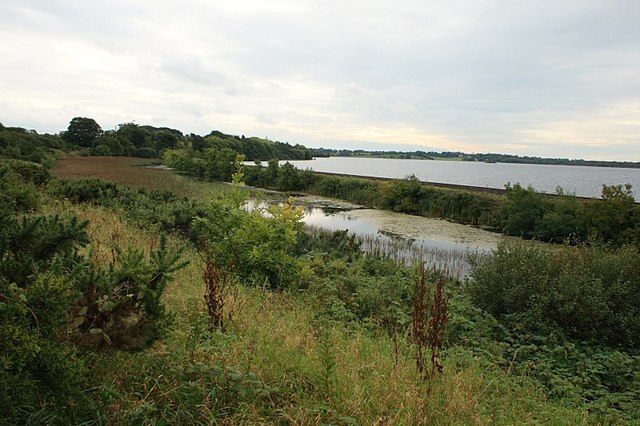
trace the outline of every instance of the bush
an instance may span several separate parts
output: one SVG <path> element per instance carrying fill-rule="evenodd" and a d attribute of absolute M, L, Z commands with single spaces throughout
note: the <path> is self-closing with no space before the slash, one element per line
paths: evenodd
<path fill-rule="evenodd" d="M 121 193 L 121 189 L 113 182 L 101 179 L 84 179 L 86 180 L 68 181 L 62 182 L 52 187 L 51 191 L 53 195 L 78 203 L 84 203 L 91 202 L 100 203 L 106 200 L 114 201 Z"/>
<path fill-rule="evenodd" d="M 195 231 L 198 236 L 200 249 L 207 251 L 210 258 L 216 259 L 218 266 L 238 274 L 243 283 L 255 285 L 266 285 L 272 289 L 280 289 L 289 288 L 298 284 L 302 273 L 302 265 L 293 253 L 298 234 L 302 228 L 302 210 L 288 203 L 281 207 L 277 206 L 267 209 L 257 208 L 250 212 L 244 211 L 244 201 L 242 197 L 237 199 L 215 201 L 211 203 L 206 217 L 198 218 L 195 223 Z M 271 217 L 264 217 L 267 213 Z"/>
<path fill-rule="evenodd" d="M 169 250 L 162 240 L 159 248 L 147 261 L 140 251 L 126 250 L 106 269 L 98 268 L 81 255 L 81 248 L 87 243 L 86 222 L 82 222 L 75 216 L 26 216 L 19 220 L 11 216 L 3 204 L 4 214 L 0 215 L 0 355 L 0 411 L 10 423 L 25 424 L 37 412 L 48 413 L 48 422 L 55 422 L 55 417 L 72 418 L 80 411 L 91 409 L 83 393 L 86 375 L 85 358 L 68 339 L 95 347 L 109 343 L 114 349 L 138 349 L 156 339 L 163 324 L 164 312 L 159 300 L 172 272 L 184 265 L 179 262 L 179 252 Z"/>
<path fill-rule="evenodd" d="M 19 176 L 22 180 L 39 186 L 44 184 L 50 180 L 51 176 L 50 172 L 44 165 L 28 161 L 18 160 L 14 160 L 0 159 L 0 179 L 7 173 L 13 173 Z"/>
<path fill-rule="evenodd" d="M 180 252 L 169 250 L 166 245 L 166 241 L 162 237 L 159 249 L 151 255 L 148 262 L 141 251 L 129 249 L 123 252 L 118 250 L 117 264 L 112 264 L 107 272 L 88 265 L 78 279 L 78 288 L 83 296 L 75 303 L 74 313 L 74 338 L 81 345 L 91 347 L 101 347 L 108 346 L 120 349 L 141 349 L 158 338 L 166 317 L 160 298 L 173 273 L 187 264 L 180 262 Z"/>
<path fill-rule="evenodd" d="M 86 241 L 85 224 L 72 217 L 54 217 L 24 218 L 21 222 L 11 218 L 3 218 L 0 246 L 0 345 L 3 349 L 0 358 L 0 410 L 18 423 L 26 422 L 25 413 L 49 405 L 49 411 L 60 412 L 72 401 L 82 400 L 81 387 L 84 371 L 83 363 L 74 348 L 64 342 L 71 304 L 80 296 L 78 290 L 74 287 L 69 271 L 73 269 L 77 259 L 74 249 Z"/>
<path fill-rule="evenodd" d="M 627 246 L 616 249 L 599 245 L 557 248 L 553 249 L 523 242 L 501 242 L 492 256 L 479 257 L 474 262 L 469 291 L 475 303 L 479 306 L 516 329 L 535 334 L 545 334 L 555 329 L 574 339 L 594 341 L 627 348 L 640 349 L 640 297 L 637 290 L 640 286 L 640 254 L 637 247 Z"/>

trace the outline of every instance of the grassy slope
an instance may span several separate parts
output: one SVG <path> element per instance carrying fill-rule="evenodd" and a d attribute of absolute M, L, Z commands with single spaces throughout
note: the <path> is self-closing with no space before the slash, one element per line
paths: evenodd
<path fill-rule="evenodd" d="M 272 293 L 261 289 L 238 287 L 226 303 L 237 308 L 225 334 L 207 332 L 200 257 L 188 246 L 185 255 L 192 263 L 177 274 L 165 295 L 165 303 L 175 316 L 174 325 L 166 337 L 148 350 L 138 353 L 110 353 L 97 355 L 93 364 L 94 387 L 88 393 L 105 407 L 103 422 L 108 424 L 179 423 L 186 424 L 218 422 L 224 424 L 254 423 L 313 424 L 327 423 L 347 424 L 352 421 L 362 424 L 446 424 L 533 423 L 560 421 L 567 424 L 589 423 L 589 417 L 578 409 L 565 407 L 560 403 L 547 401 L 542 391 L 525 377 L 517 377 L 491 366 L 461 348 L 452 349 L 442 355 L 446 371 L 430 386 L 417 380 L 411 348 L 399 337 L 397 355 L 392 338 L 384 334 L 327 322 L 318 315 L 312 295 Z M 114 213 L 101 208 L 57 202 L 46 207 L 50 212 L 73 211 L 91 222 L 90 231 L 94 258 L 99 262 L 110 258 L 113 246 L 131 244 L 142 249 L 157 245 L 157 235 L 124 222 Z M 228 367 L 242 373 L 253 371 L 266 385 L 278 387 L 279 391 L 264 397 L 244 396 L 211 377 L 210 370 L 214 366 Z M 142 176 L 148 169 L 136 169 Z M 173 244 L 186 244 L 174 239 Z"/>

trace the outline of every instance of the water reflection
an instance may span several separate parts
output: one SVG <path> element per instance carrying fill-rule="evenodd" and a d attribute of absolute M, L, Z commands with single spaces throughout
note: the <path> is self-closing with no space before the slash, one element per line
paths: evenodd
<path fill-rule="evenodd" d="M 303 220 L 305 224 L 322 228 L 329 230 L 346 230 L 350 233 L 360 236 L 366 236 L 377 235 L 380 231 L 376 226 L 363 220 L 351 217 L 346 214 L 344 210 L 334 209 L 333 211 L 318 207 L 306 206 Z"/>
<path fill-rule="evenodd" d="M 468 258 L 470 254 L 488 252 L 492 247 L 474 245 L 473 243 L 457 241 L 452 238 L 441 235 L 436 235 L 432 238 L 417 238 L 387 229 L 378 222 L 369 217 L 354 217 L 357 211 L 342 208 L 312 205 L 306 205 L 303 220 L 309 232 L 334 231 L 346 231 L 357 236 L 363 251 L 389 257 L 407 264 L 411 264 L 417 261 L 422 261 L 429 267 L 447 271 L 448 274 L 462 279 L 468 276 L 470 269 Z M 386 217 L 428 221 L 430 219 L 414 217 L 391 212 L 375 211 Z M 258 207 L 265 208 L 270 204 L 263 201 L 259 203 L 252 199 L 248 204 L 248 210 Z M 462 227 L 470 232 L 471 228 L 455 225 Z"/>

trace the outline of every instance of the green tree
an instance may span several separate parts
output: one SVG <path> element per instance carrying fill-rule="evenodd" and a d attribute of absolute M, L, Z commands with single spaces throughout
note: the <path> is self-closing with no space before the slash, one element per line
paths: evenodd
<path fill-rule="evenodd" d="M 502 206 L 500 211 L 502 218 L 503 229 L 506 234 L 530 238 L 535 236 L 536 232 L 536 225 L 550 209 L 549 202 L 545 199 L 543 194 L 538 193 L 530 186 L 524 189 L 519 183 L 514 184 L 516 185 L 506 184 L 506 200 Z"/>
<path fill-rule="evenodd" d="M 209 180 L 215 180 L 230 181 L 234 171 L 237 153 L 231 149 L 225 148 L 221 150 L 213 148 L 209 148 L 204 152 L 205 170 L 205 178 Z"/>
<path fill-rule="evenodd" d="M 595 235 L 600 239 L 606 242 L 611 242 L 617 245 L 640 240 L 640 208 L 635 202 L 631 184 L 625 185 L 613 185 L 611 186 L 603 185 L 602 196 L 602 200 L 597 200 L 590 204 L 587 209 L 587 227 L 590 233 Z"/>
<path fill-rule="evenodd" d="M 117 135 L 123 138 L 129 142 L 137 149 L 151 147 L 150 136 L 148 131 L 134 123 L 125 123 L 118 126 Z"/>
<path fill-rule="evenodd" d="M 298 170 L 291 164 L 287 161 L 282 167 L 281 165 L 278 180 L 278 189 L 284 191 L 290 191 L 301 190 L 302 188 L 301 182 Z"/>
<path fill-rule="evenodd" d="M 99 124 L 93 118 L 79 117 L 75 117 L 70 122 L 67 131 L 63 133 L 63 138 L 70 143 L 82 147 L 91 147 L 99 136 L 102 134 L 102 130 Z"/>

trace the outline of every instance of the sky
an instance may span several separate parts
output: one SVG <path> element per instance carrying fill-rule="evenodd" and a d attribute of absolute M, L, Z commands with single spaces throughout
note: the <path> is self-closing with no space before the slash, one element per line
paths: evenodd
<path fill-rule="evenodd" d="M 72 117 L 92 117 L 107 131 L 127 122 L 175 128 L 187 133 L 207 134 L 212 130 L 320 147 L 379 150 L 437 150 L 611 160 L 640 161 L 640 0 L 437 1 L 433 0 L 315 0 L 199 0 L 1 0 L 0 5 L 0 123 L 53 134 L 66 129 Z"/>

